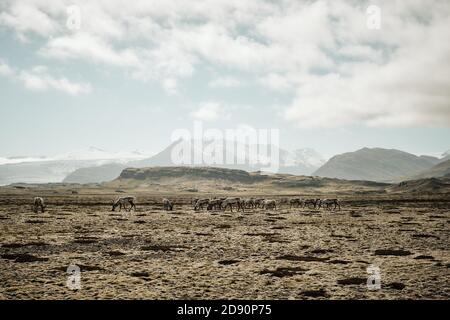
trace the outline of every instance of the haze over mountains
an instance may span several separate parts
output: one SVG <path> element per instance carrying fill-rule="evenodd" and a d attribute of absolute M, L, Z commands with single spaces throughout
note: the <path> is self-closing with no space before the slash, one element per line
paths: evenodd
<path fill-rule="evenodd" d="M 450 177 L 450 159 L 439 163 L 431 168 L 422 172 L 416 176 L 415 177 L 415 178 L 420 179 L 426 178 L 441 177 Z"/>
<path fill-rule="evenodd" d="M 353 180 L 365 180 L 385 182 L 393 182 L 407 180 L 416 175 L 435 166 L 445 159 L 445 157 L 441 159 L 429 156 L 418 156 L 398 150 L 393 149 L 371 148 L 364 148 L 353 152 L 349 152 L 334 156 L 325 164 L 320 168 L 314 172 L 314 175 L 325 177 Z"/>
<path fill-rule="evenodd" d="M 96 167 L 101 165 L 114 163 L 118 165 L 147 157 L 148 156 L 138 151 L 128 152 L 122 152 L 110 153 L 95 147 L 91 147 L 86 150 L 80 150 L 51 157 L 18 157 L 0 158 L 0 185 L 5 185 L 18 182 L 33 183 L 42 183 L 61 182 L 71 173 L 80 168 L 89 167 Z"/>
<path fill-rule="evenodd" d="M 139 160 L 130 161 L 125 164 L 107 164 L 94 167 L 88 167 L 77 169 L 65 178 L 63 182 L 74 183 L 84 183 L 109 181 L 116 177 L 118 177 L 122 170 L 128 167 L 141 168 L 159 166 L 179 166 L 180 164 L 174 162 L 172 156 L 179 141 L 176 141 L 157 154 L 151 157 Z M 272 151 L 276 150 L 275 154 L 279 155 L 279 173 L 284 173 L 300 175 L 309 175 L 326 161 L 319 153 L 310 148 L 298 149 L 291 152 L 274 146 L 265 146 L 257 145 L 258 154 L 261 158 L 265 154 L 261 149 Z M 248 158 L 242 158 L 239 154 L 238 147 L 242 147 L 249 155 L 249 146 L 236 144 L 234 150 L 226 149 L 236 161 L 232 164 L 222 163 L 209 164 L 203 160 L 199 163 L 195 163 L 194 166 L 212 166 L 220 168 L 237 169 L 248 171 L 256 171 L 264 169 L 264 166 L 259 164 L 251 164 Z M 186 141 L 186 148 L 191 152 L 190 159 L 193 160 L 196 152 L 200 153 L 205 160 L 206 153 L 205 149 L 201 148 L 192 141 Z M 222 159 L 226 159 L 225 153 Z M 188 166 L 191 166 L 190 161 Z"/>
<path fill-rule="evenodd" d="M 395 149 L 367 148 L 334 156 L 327 161 L 313 149 L 307 148 L 290 151 L 270 146 L 279 156 L 279 173 L 299 175 L 314 175 L 323 177 L 353 180 L 361 180 L 383 182 L 396 182 L 404 180 L 447 176 L 450 170 L 450 151 L 444 152 L 440 158 L 426 155 L 418 156 Z M 0 185 L 15 183 L 43 183 L 54 182 L 77 183 L 99 183 L 113 180 L 119 176 L 125 168 L 140 168 L 160 166 L 180 166 L 172 160 L 172 154 L 178 142 L 174 142 L 162 151 L 152 156 L 137 151 L 129 152 L 110 153 L 100 149 L 92 147 L 87 150 L 68 153 L 55 157 L 28 157 L 0 158 Z M 262 165 L 251 164 L 248 160 L 240 158 L 235 150 L 235 164 L 209 164 L 204 161 L 195 165 L 200 167 L 211 166 L 222 168 L 245 170 L 251 172 L 263 169 Z M 192 153 L 199 152 L 204 155 L 204 149 L 197 150 L 194 141 L 187 142 Z M 261 148 L 266 146 L 257 146 L 261 158 Z M 248 145 L 244 147 L 248 152 Z"/>

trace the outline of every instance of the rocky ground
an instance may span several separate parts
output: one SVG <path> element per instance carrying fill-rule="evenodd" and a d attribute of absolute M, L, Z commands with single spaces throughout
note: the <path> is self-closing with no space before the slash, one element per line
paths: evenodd
<path fill-rule="evenodd" d="M 162 211 L 159 195 L 150 196 L 140 203 L 136 212 L 110 212 L 109 195 L 76 195 L 73 201 L 66 201 L 67 196 L 52 195 L 46 212 L 37 214 L 31 211 L 28 192 L 10 194 L 4 190 L 0 195 L 0 298 L 7 299 L 303 299 L 450 299 L 450 258 L 449 247 L 450 199 L 392 201 L 381 197 L 370 201 L 354 198 L 345 200 L 341 211 L 305 209 L 290 209 L 285 205 L 277 210 L 254 209 L 243 213 L 193 211 L 186 198 L 176 199 L 175 211 L 170 212 Z M 367 268 L 372 265 L 381 269 L 381 290 L 370 291 L 367 286 Z M 81 290 L 71 290 L 67 286 L 69 264 L 75 264 L 81 268 Z"/>

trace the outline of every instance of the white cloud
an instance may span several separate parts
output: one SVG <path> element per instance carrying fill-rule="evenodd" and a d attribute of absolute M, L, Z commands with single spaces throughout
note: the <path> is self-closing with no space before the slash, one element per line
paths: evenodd
<path fill-rule="evenodd" d="M 263 76 L 259 79 L 259 83 L 263 85 L 264 86 L 276 91 L 285 91 L 290 90 L 292 89 L 291 85 L 292 85 L 288 79 L 282 75 L 275 73 L 270 73 L 268 74 Z"/>
<path fill-rule="evenodd" d="M 191 112 L 191 117 L 198 120 L 207 121 L 214 121 L 220 119 L 226 119 L 230 117 L 230 115 L 222 105 L 218 103 L 214 102 L 205 102 L 199 106 L 199 108 Z"/>
<path fill-rule="evenodd" d="M 16 70 L 0 60 L 0 75 L 5 76 L 21 83 L 28 89 L 34 91 L 47 91 L 51 89 L 64 92 L 71 95 L 75 95 L 87 93 L 91 92 L 91 85 L 88 83 L 81 83 L 73 82 L 63 77 L 56 77 L 49 74 L 48 69 L 44 66 L 36 66 L 28 70 Z"/>
<path fill-rule="evenodd" d="M 72 35 L 58 37 L 49 40 L 45 46 L 40 50 L 40 54 L 47 57 L 62 59 L 86 59 L 102 63 L 118 66 L 135 66 L 139 64 L 139 60 L 132 49 L 116 50 L 110 45 L 102 39 L 87 33 L 80 32 Z"/>
<path fill-rule="evenodd" d="M 339 126 L 358 123 L 370 126 L 448 126 L 450 122 L 450 78 L 449 44 L 446 40 L 450 24 L 450 4 L 447 0 L 413 1 L 375 1 L 381 8 L 381 31 L 369 30 L 366 26 L 366 8 L 373 2 L 352 0 L 320 1 L 208 0 L 200 2 L 169 0 L 165 1 L 147 0 L 128 1 L 120 0 L 101 1 L 9 0 L 2 7 L 0 26 L 12 29 L 20 36 L 36 36 L 45 42 L 40 48 L 40 55 L 49 59 L 70 60 L 81 60 L 109 67 L 123 68 L 125 74 L 136 80 L 157 82 L 169 94 L 177 93 L 185 80 L 192 76 L 196 70 L 205 66 L 247 75 L 263 86 L 294 97 L 292 103 L 284 107 L 283 113 L 286 120 L 302 127 Z M 81 8 L 82 20 L 81 31 L 73 32 L 65 28 L 66 7 L 75 3 Z M 219 78 L 208 83 L 209 88 L 242 86 L 242 81 L 222 73 Z M 36 75 L 32 73 L 22 81 L 31 87 L 66 87 L 35 80 Z M 198 117 L 215 118 L 214 107 L 205 108 Z"/>
<path fill-rule="evenodd" d="M 298 81 L 296 100 L 285 110 L 285 119 L 293 122 L 302 127 L 332 127 L 360 123 L 370 126 L 390 126 L 394 127 L 415 126 L 448 126 L 450 122 L 450 81 L 446 75 L 450 74 L 450 45 L 441 39 L 450 26 L 450 16 L 437 18 L 434 22 L 418 26 L 414 24 L 412 35 L 409 26 L 404 26 L 402 30 L 394 29 L 398 34 L 397 49 L 393 52 L 382 63 L 369 62 L 377 59 L 370 50 L 364 54 L 364 50 L 354 50 L 366 60 L 362 62 L 341 62 L 336 73 L 319 76 L 313 75 Z M 387 40 L 392 41 L 393 30 Z"/>
<path fill-rule="evenodd" d="M 243 85 L 243 82 L 236 78 L 231 76 L 222 76 L 224 77 L 219 77 L 214 79 L 209 82 L 209 87 L 216 88 L 229 88 L 238 87 Z"/>
<path fill-rule="evenodd" d="M 47 13 L 39 8 L 36 3 L 25 1 L 19 1 L 11 3 L 8 11 L 2 11 L 0 14 L 0 24 L 14 29 L 23 40 L 26 33 L 31 32 L 43 36 L 48 36 L 54 33 L 57 29 L 57 22 Z"/>
<path fill-rule="evenodd" d="M 71 95 L 75 95 L 87 93 L 91 92 L 91 88 L 90 84 L 82 83 L 76 83 L 69 80 L 63 77 L 58 78 L 54 77 L 47 73 L 47 70 L 42 70 L 38 69 L 34 69 L 30 71 L 21 71 L 18 78 L 24 85 L 28 89 L 36 91 L 46 91 L 50 89 L 58 90 Z"/>
<path fill-rule="evenodd" d="M 0 59 L 0 75 L 5 76 L 13 76 L 15 72 L 9 65 Z"/>

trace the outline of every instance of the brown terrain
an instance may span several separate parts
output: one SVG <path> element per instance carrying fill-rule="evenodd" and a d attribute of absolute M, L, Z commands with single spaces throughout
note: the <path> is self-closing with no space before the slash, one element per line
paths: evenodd
<path fill-rule="evenodd" d="M 449 244 L 450 202 L 449 183 L 444 180 L 415 181 L 394 185 L 367 182 L 282 175 L 268 176 L 229 173 L 229 178 L 207 174 L 196 179 L 185 172 L 173 174 L 124 170 L 119 179 L 100 185 L 51 184 L 47 185 L 13 185 L 0 188 L 0 299 L 309 299 L 450 299 L 450 261 Z M 216 196 L 262 197 L 277 200 L 278 210 L 249 209 L 244 212 L 194 211 L 190 202 L 192 198 Z M 329 198 L 338 197 L 342 203 L 342 211 L 307 208 L 290 208 L 286 201 L 292 196 Z M 116 197 L 129 194 L 137 197 L 137 212 L 111 212 L 111 203 Z M 67 287 L 67 266 L 77 264 L 81 270 L 81 290 L 72 290 Z M 372 291 L 367 288 L 367 269 L 371 264 L 381 269 L 381 289 Z M 46 213 L 35 213 L 30 209 L 33 196 L 43 196 L 47 203 Z M 163 211 L 161 201 L 164 196 L 175 202 L 174 211 Z"/>

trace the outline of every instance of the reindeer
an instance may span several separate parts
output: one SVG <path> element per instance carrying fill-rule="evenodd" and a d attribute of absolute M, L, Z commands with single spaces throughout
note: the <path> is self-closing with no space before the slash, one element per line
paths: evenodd
<path fill-rule="evenodd" d="M 340 203 L 338 199 L 334 198 L 332 199 L 326 199 L 320 200 L 318 207 L 320 209 L 323 204 L 325 208 L 331 210 L 336 210 L 336 208 L 340 208 L 338 209 L 341 210 Z M 331 207 L 334 205 L 334 208 Z"/>
<path fill-rule="evenodd" d="M 254 198 L 244 199 L 244 204 L 245 208 L 251 208 L 251 209 L 255 208 L 255 202 Z"/>
<path fill-rule="evenodd" d="M 291 209 L 294 206 L 298 207 L 297 208 L 302 206 L 304 201 L 300 198 L 291 198 L 289 202 L 290 206 Z"/>
<path fill-rule="evenodd" d="M 196 211 L 200 209 L 203 210 L 203 206 L 206 205 L 206 206 L 208 205 L 210 200 L 206 198 L 202 199 L 198 199 L 195 204 L 194 209 L 195 211 L 196 209 Z"/>
<path fill-rule="evenodd" d="M 218 210 L 222 209 L 222 204 L 223 200 L 221 199 L 211 199 L 208 204 L 207 207 L 207 209 L 208 211 L 213 210 Z"/>
<path fill-rule="evenodd" d="M 254 199 L 254 208 L 258 208 L 262 207 L 263 203 L 265 199 L 261 198 L 256 198 L 258 199 Z"/>
<path fill-rule="evenodd" d="M 195 207 L 196 204 L 199 199 L 200 198 L 193 198 L 191 201 L 191 205 Z"/>
<path fill-rule="evenodd" d="M 225 212 L 228 206 L 229 207 L 231 211 L 232 213 L 233 211 L 233 205 L 235 205 L 237 206 L 237 210 L 238 212 L 241 208 L 244 213 L 244 209 L 242 201 L 240 198 L 226 198 L 222 203 L 222 207 Z"/>
<path fill-rule="evenodd" d="M 173 209 L 173 204 L 169 199 L 165 198 L 162 201 L 163 205 L 163 209 L 167 211 L 172 211 Z"/>
<path fill-rule="evenodd" d="M 32 207 L 34 212 L 36 213 L 40 212 L 39 211 L 40 208 L 43 214 L 44 213 L 46 205 L 45 206 L 44 199 L 41 197 L 35 197 L 33 201 L 33 205 Z"/>
<path fill-rule="evenodd" d="M 265 209 L 275 209 L 275 210 L 277 209 L 276 202 L 275 200 L 264 200 L 262 207 Z"/>
<path fill-rule="evenodd" d="M 315 210 L 316 208 L 316 206 L 319 205 L 321 200 L 317 198 L 315 199 L 308 199 L 304 200 L 303 205 L 306 209 L 307 205 L 309 207 L 312 205 Z"/>
<path fill-rule="evenodd" d="M 120 197 L 113 202 L 111 211 L 115 211 L 116 208 L 119 207 L 119 211 L 123 210 L 121 209 L 123 208 L 127 211 L 131 211 L 134 207 L 134 210 L 136 210 L 136 204 L 135 206 L 136 200 L 137 199 L 133 196 L 126 196 L 124 197 Z M 126 204 L 130 204 L 130 206 L 129 210 L 127 210 L 126 205 Z"/>

